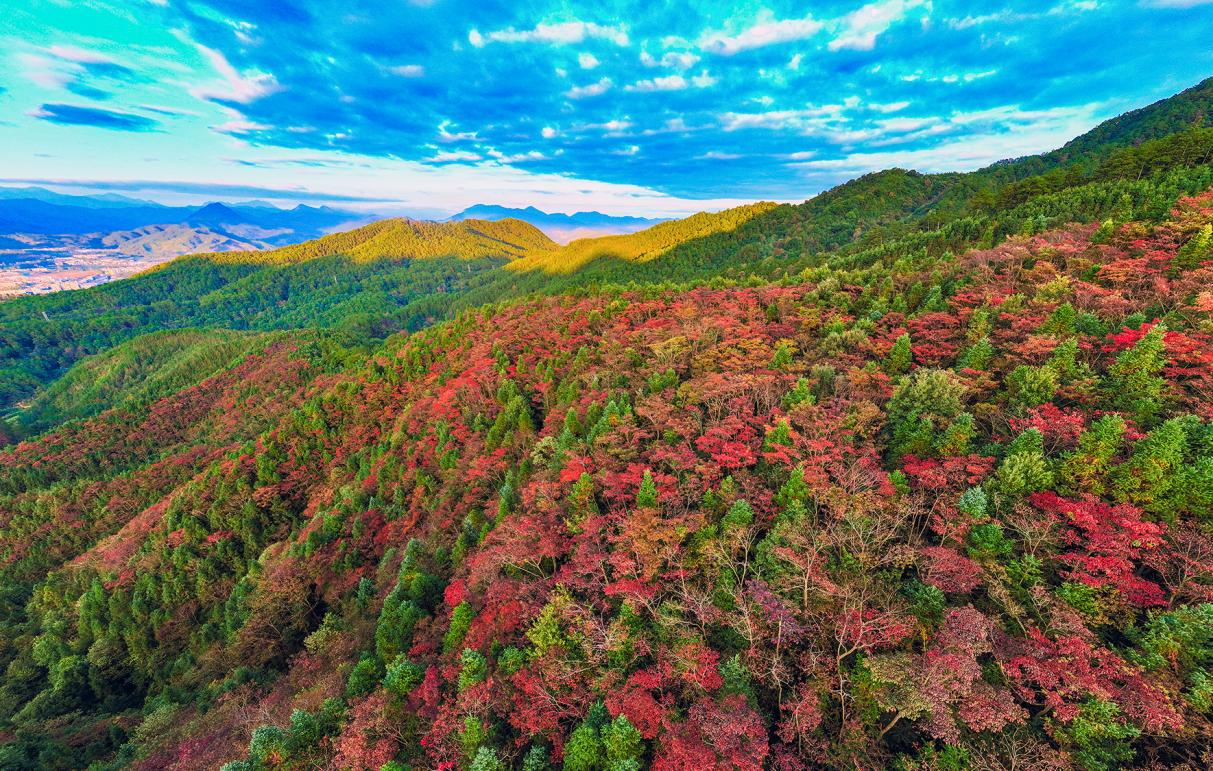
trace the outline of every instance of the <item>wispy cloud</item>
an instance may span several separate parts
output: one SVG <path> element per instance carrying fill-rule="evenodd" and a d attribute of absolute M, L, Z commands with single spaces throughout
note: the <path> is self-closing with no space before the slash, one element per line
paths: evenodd
<path fill-rule="evenodd" d="M 689 87 L 689 83 L 686 79 L 679 75 L 668 76 L 642 80 L 625 87 L 628 91 L 648 92 L 659 91 L 672 91 L 681 90 Z"/>
<path fill-rule="evenodd" d="M 566 91 L 565 95 L 572 99 L 580 99 L 597 96 L 604 94 L 612 88 L 612 81 L 609 77 L 604 77 L 597 82 L 583 86 L 576 86 Z"/>
<path fill-rule="evenodd" d="M 601 39 L 622 47 L 628 45 L 629 37 L 626 29 L 623 25 L 609 26 L 583 21 L 568 21 L 557 23 L 542 23 L 530 29 L 516 29 L 512 27 L 483 34 L 474 28 L 469 32 L 468 39 L 473 46 L 481 47 L 490 42 L 515 43 L 541 43 L 561 45 L 580 43 L 588 39 Z"/>
<path fill-rule="evenodd" d="M 85 64 L 118 64 L 115 60 L 108 55 L 73 45 L 52 45 L 47 50 L 54 56 L 67 61 Z"/>
<path fill-rule="evenodd" d="M 211 101 L 247 104 L 282 89 L 272 74 L 257 72 L 242 73 L 232 66 L 222 52 L 195 42 L 195 46 L 218 74 L 221 80 L 196 86 L 190 92 L 198 98 Z"/>
<path fill-rule="evenodd" d="M 391 74 L 407 78 L 417 78 L 425 76 L 425 69 L 422 65 L 416 64 L 409 64 L 405 65 L 399 65 L 386 68 Z"/>
<path fill-rule="evenodd" d="M 704 51 L 725 56 L 731 56 L 741 52 L 772 45 L 807 39 L 817 34 L 824 27 L 823 23 L 809 16 L 803 18 L 776 20 L 767 10 L 759 21 L 734 34 L 719 31 L 709 32 L 701 36 L 699 43 Z"/>
<path fill-rule="evenodd" d="M 683 70 L 688 69 L 700 61 L 700 56 L 688 51 L 669 51 L 663 54 L 660 59 L 654 57 L 646 51 L 641 51 L 640 62 L 647 67 L 654 67 L 658 66 Z"/>
<path fill-rule="evenodd" d="M 833 51 L 847 49 L 866 51 L 874 48 L 878 36 L 886 31 L 895 23 L 905 18 L 909 11 L 916 8 L 924 8 L 930 10 L 930 0 L 880 0 L 864 6 L 849 14 L 842 20 L 840 33 L 829 42 L 829 49 Z"/>

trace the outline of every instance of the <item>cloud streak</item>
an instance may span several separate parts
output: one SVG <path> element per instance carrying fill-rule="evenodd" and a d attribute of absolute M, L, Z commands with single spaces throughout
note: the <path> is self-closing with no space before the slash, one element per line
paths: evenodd
<path fill-rule="evenodd" d="M 86 126 L 118 131 L 141 132 L 155 130 L 159 123 L 151 118 L 136 114 L 85 106 L 66 104 L 47 103 L 32 111 L 31 116 L 48 122 L 68 126 Z"/>
<path fill-rule="evenodd" d="M 765 19 L 733 35 L 717 32 L 709 33 L 701 39 L 700 45 L 706 52 L 727 56 L 732 56 L 741 52 L 768 46 L 811 38 L 826 25 L 810 16 L 798 19 L 773 20 L 767 14 Z"/>
<path fill-rule="evenodd" d="M 619 46 L 628 46 L 629 38 L 625 27 L 621 25 L 601 25 L 593 22 L 575 21 L 540 24 L 531 29 L 519 30 L 512 28 L 494 31 L 483 34 L 474 29 L 469 33 L 469 41 L 473 46 L 482 47 L 489 42 L 518 43 L 541 43 L 557 45 L 575 44 L 594 39 L 604 40 Z"/>
<path fill-rule="evenodd" d="M 204 45 L 195 43 L 197 50 L 203 55 L 220 77 L 219 81 L 195 86 L 190 92 L 200 99 L 222 103 L 248 104 L 278 91 L 282 88 L 271 74 L 256 72 L 242 73 L 230 64 L 222 52 Z"/>

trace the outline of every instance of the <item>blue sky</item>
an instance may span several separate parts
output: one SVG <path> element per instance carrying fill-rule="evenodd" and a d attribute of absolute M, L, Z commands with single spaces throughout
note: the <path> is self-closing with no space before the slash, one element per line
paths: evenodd
<path fill-rule="evenodd" d="M 255 197 L 287 201 L 330 199 L 373 209 L 437 213 L 480 202 L 668 216 L 755 199 L 798 200 L 868 171 L 897 166 L 929 171 L 968 170 L 1005 158 L 1052 149 L 1104 119 L 1174 93 L 1213 74 L 1213 3 L 1202 0 L 1059 0 L 1055 3 L 890 1 L 868 2 L 518 2 L 427 0 L 261 2 L 250 0 L 0 0 L 0 160 L 4 184 L 56 182 L 61 190 L 116 190 L 174 202 Z"/>

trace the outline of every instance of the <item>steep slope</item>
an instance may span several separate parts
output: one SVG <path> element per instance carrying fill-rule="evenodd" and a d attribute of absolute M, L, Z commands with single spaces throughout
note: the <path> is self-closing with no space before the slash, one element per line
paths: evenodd
<path fill-rule="evenodd" d="M 866 228 L 876 223 L 910 222 L 934 216 L 936 220 L 966 214 L 974 208 L 985 208 L 1001 188 L 1020 181 L 1056 172 L 1057 176 L 1038 193 L 1075 185 L 1098 176 L 1098 167 L 1117 151 L 1213 124 L 1213 77 L 1175 95 L 1106 121 L 1055 150 L 1021 158 L 1009 159 L 972 173 L 923 175 L 894 169 L 873 174 L 848 182 L 805 203 L 805 207 L 834 225 L 811 238 L 812 248 L 829 250 L 847 242 L 846 221 Z"/>
<path fill-rule="evenodd" d="M 976 200 L 979 206 L 987 204 L 988 197 L 1010 184 L 1053 173 L 1052 188 L 1075 184 L 1080 178 L 1097 176 L 1097 168 L 1115 153 L 1194 129 L 1208 127 L 1213 121 L 1213 77 L 1178 94 L 1106 121 L 1055 150 L 1033 156 L 1005 160 L 971 174 L 964 175 L 940 201 L 939 210 L 954 214 Z"/>
<path fill-rule="evenodd" d="M 817 264 L 780 282 L 538 298 L 476 312 L 387 343 L 359 367 L 338 349 L 291 342 L 165 400 L 110 412 L 0 453 L 0 574 L 1 718 L 13 726 L 0 765 L 63 769 L 94 760 L 150 769 L 227 768 L 596 767 L 604 756 L 626 768 L 995 767 L 1103 768 L 1127 764 L 1200 767 L 1209 746 L 1213 521 L 1213 242 L 1213 190 L 1180 201 L 1166 221 L 1083 225 L 1013 238 L 994 248 L 938 256 L 912 248 L 856 264 Z"/>
<path fill-rule="evenodd" d="M 204 379 L 244 358 L 253 347 L 264 341 L 264 335 L 226 330 L 184 330 L 151 333 L 120 344 L 78 363 L 18 413 L 17 434 L 34 434 L 70 419 L 87 417 L 124 404 L 145 402 L 172 394 Z"/>
<path fill-rule="evenodd" d="M 1106 121 L 1060 148 L 1041 156 L 1046 163 L 1058 165 L 1096 162 L 1110 150 L 1133 146 L 1197 127 L 1210 127 L 1213 114 L 1213 78 L 1209 78 L 1194 86 L 1166 99 Z"/>

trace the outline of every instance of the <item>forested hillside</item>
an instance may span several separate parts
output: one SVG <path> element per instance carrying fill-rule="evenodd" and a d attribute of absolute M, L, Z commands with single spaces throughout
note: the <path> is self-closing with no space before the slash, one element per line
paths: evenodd
<path fill-rule="evenodd" d="M 1097 129 L 1057 163 L 1041 155 L 1039 174 L 924 175 L 896 169 L 863 177 L 797 206 L 760 204 L 559 248 L 524 223 L 383 223 L 272 253 L 186 257 L 143 276 L 85 291 L 0 303 L 0 337 L 9 442 L 0 464 L 0 768 L 451 769 L 1021 769 L 1210 768 L 1213 755 L 1213 133 L 1202 127 L 1208 84 Z"/>

